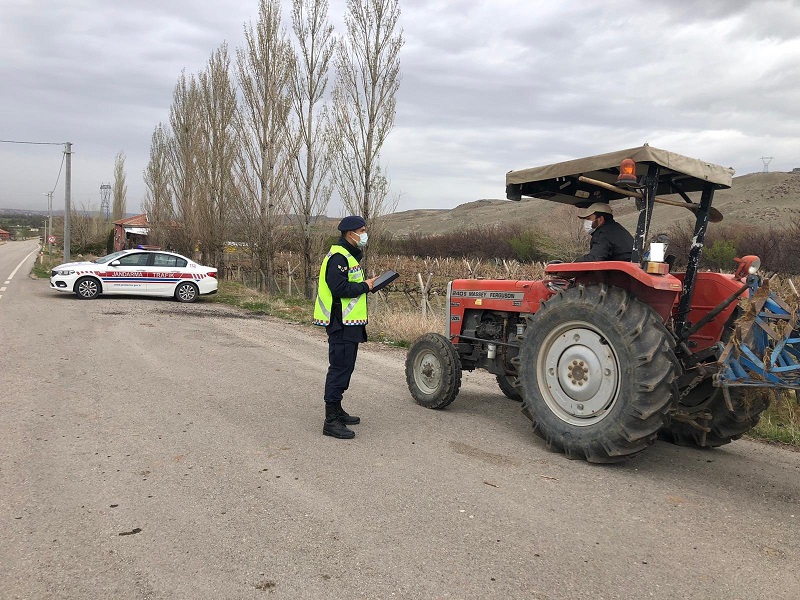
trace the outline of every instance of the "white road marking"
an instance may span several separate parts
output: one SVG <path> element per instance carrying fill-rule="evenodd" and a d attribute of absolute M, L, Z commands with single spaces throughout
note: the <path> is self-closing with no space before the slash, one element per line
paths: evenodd
<path fill-rule="evenodd" d="M 15 268 L 8 277 L 8 278 L 4 283 L 5 286 L 9 285 L 14 276 L 19 269 L 30 256 L 40 251 L 38 247 L 37 249 L 33 251 L 26 256 L 22 260 Z M 4 287 L 0 289 L 0 291 L 4 291 L 7 289 Z M 0 295 L 0 298 L 2 298 L 2 295 Z"/>
<path fill-rule="evenodd" d="M 19 269 L 30 256 L 34 254 L 38 253 L 39 249 L 37 247 L 37 249 L 33 251 L 28 255 L 22 259 L 22 260 L 17 266 L 11 273 L 8 277 L 8 280 L 4 283 L 9 284 L 11 280 Z"/>

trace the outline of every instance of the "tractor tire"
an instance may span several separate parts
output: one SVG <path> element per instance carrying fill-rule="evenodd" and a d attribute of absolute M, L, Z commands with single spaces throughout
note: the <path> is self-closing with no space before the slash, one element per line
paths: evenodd
<path fill-rule="evenodd" d="M 756 388 L 732 387 L 728 389 L 733 413 L 729 408 L 722 389 L 714 386 L 712 381 L 709 377 L 680 399 L 675 406 L 680 413 L 710 429 L 706 431 L 684 420 L 672 419 L 671 423 L 659 432 L 660 439 L 682 446 L 691 446 L 701 448 L 710 448 L 722 446 L 740 438 L 744 434 L 758 424 L 762 412 L 767 409 L 770 403 L 769 390 Z M 741 309 L 737 307 L 726 323 L 721 341 L 727 343 L 734 331 L 736 322 L 741 317 Z"/>
<path fill-rule="evenodd" d="M 524 412 L 532 422 L 534 432 L 544 439 L 549 449 L 565 453 L 569 459 L 583 459 L 595 463 L 617 462 L 643 451 L 656 440 L 658 432 L 665 424 L 673 396 L 673 381 L 680 366 L 674 353 L 674 341 L 665 328 L 661 319 L 651 308 L 620 288 L 599 285 L 585 286 L 581 285 L 560 292 L 541 305 L 538 311 L 529 317 L 519 357 Z"/>
<path fill-rule="evenodd" d="M 740 438 L 748 431 L 758 424 L 762 412 L 767 409 L 770 403 L 770 396 L 768 390 L 739 387 L 728 388 L 733 411 L 730 410 L 721 388 L 714 387 L 710 379 L 703 382 L 678 404 L 679 410 L 711 430 L 706 431 L 682 420 L 675 419 L 659 433 L 659 438 L 677 445 L 710 448 L 722 446 Z"/>
<path fill-rule="evenodd" d="M 515 378 L 511 376 L 503 374 L 498 374 L 496 377 L 499 388 L 507 398 L 517 402 L 522 402 L 522 398 L 519 387 L 515 386 L 512 382 Z"/>
<path fill-rule="evenodd" d="M 405 366 L 407 385 L 416 402 L 422 406 L 433 409 L 442 409 L 454 401 L 460 389 L 462 368 L 459 356 L 453 344 L 443 334 L 427 333 L 417 339 L 408 351 Z"/>

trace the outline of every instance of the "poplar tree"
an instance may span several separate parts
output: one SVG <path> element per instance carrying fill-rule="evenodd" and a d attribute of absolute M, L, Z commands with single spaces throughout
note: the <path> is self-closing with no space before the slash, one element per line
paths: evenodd
<path fill-rule="evenodd" d="M 315 294 L 316 256 L 321 249 L 321 239 L 313 234 L 312 225 L 319 216 L 324 214 L 333 192 L 330 182 L 331 160 L 325 129 L 328 118 L 328 109 L 324 102 L 330 64 L 334 49 L 333 27 L 328 20 L 328 0 L 293 0 L 292 23 L 298 46 L 298 54 L 291 87 L 293 106 L 296 119 L 297 144 L 291 176 L 291 200 L 296 221 L 301 235 L 302 252 L 302 268 L 305 297 L 310 298 Z"/>
<path fill-rule="evenodd" d="M 335 63 L 337 76 L 333 92 L 333 109 L 334 177 L 339 196 L 349 213 L 362 215 L 372 237 L 377 237 L 379 217 L 392 211 L 398 202 L 388 200 L 389 184 L 380 162 L 380 152 L 394 124 L 396 108 L 396 96 L 400 83 L 400 68 L 399 53 L 403 44 L 403 36 L 398 24 L 400 13 L 398 0 L 348 0 L 345 20 L 347 33 L 337 46 Z"/>

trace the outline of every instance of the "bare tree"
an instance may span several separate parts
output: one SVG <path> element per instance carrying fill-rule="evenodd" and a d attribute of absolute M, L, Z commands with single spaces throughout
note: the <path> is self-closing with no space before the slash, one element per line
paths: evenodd
<path fill-rule="evenodd" d="M 112 221 L 119 220 L 125 218 L 126 210 L 126 197 L 127 191 L 125 165 L 125 154 L 121 151 L 115 156 L 114 172 L 113 197 Z"/>
<path fill-rule="evenodd" d="M 237 165 L 237 174 L 240 191 L 239 214 L 249 232 L 251 249 L 262 273 L 262 283 L 271 291 L 277 290 L 276 281 L 275 257 L 281 242 L 282 222 L 287 212 L 290 162 L 294 149 L 288 125 L 291 111 L 290 85 L 294 62 L 294 54 L 281 23 L 281 5 L 279 0 L 260 0 L 258 22 L 254 31 L 252 24 L 245 25 L 245 47 L 237 50 L 237 77 L 242 95 L 240 127 L 241 155 Z"/>
<path fill-rule="evenodd" d="M 387 201 L 389 185 L 380 164 L 380 151 L 393 126 L 396 108 L 396 96 L 400 82 L 399 52 L 403 44 L 402 30 L 397 31 L 400 12 L 398 0 L 347 0 L 346 37 L 338 45 L 336 55 L 337 77 L 333 92 L 333 141 L 336 145 L 334 156 L 334 175 L 336 186 L 343 203 L 349 212 L 360 214 L 366 221 L 371 235 L 378 234 L 378 218 L 396 208 L 396 201 Z"/>
<path fill-rule="evenodd" d="M 198 218 L 196 206 L 200 186 L 197 157 L 201 142 L 201 135 L 198 116 L 200 112 L 200 95 L 196 79 L 192 76 L 188 78 L 182 73 L 173 93 L 173 101 L 170 111 L 170 127 L 172 132 L 167 148 L 169 173 L 168 178 L 171 195 L 174 201 L 174 213 L 181 226 L 173 232 L 172 241 L 176 250 L 193 258 L 198 240 Z"/>
<path fill-rule="evenodd" d="M 154 131 L 151 139 L 150 158 L 143 175 L 146 186 L 145 197 L 142 208 L 147 213 L 150 226 L 149 240 L 155 245 L 165 248 L 171 247 L 170 233 L 174 228 L 174 213 L 170 188 L 170 180 L 169 155 L 171 140 L 168 132 L 163 124 L 159 124 Z"/>
<path fill-rule="evenodd" d="M 329 178 L 331 167 L 331 157 L 324 129 L 328 115 L 323 100 L 328 82 L 328 72 L 334 49 L 333 27 L 328 20 L 328 0 L 293 0 L 292 15 L 293 30 L 297 38 L 299 54 L 292 82 L 292 99 L 297 122 L 298 146 L 291 175 L 291 199 L 296 221 L 301 234 L 302 252 L 302 267 L 305 297 L 310 298 L 314 295 L 315 271 L 315 255 L 321 247 L 321 240 L 314 238 L 312 226 L 318 216 L 324 214 L 332 194 Z"/>
<path fill-rule="evenodd" d="M 78 254 L 91 254 L 98 255 L 105 252 L 107 239 L 110 231 L 110 226 L 103 215 L 98 211 L 96 206 L 82 204 L 80 208 L 72 207 L 70 219 L 71 239 L 71 246 Z"/>
<path fill-rule="evenodd" d="M 199 178 L 201 193 L 197 195 L 198 237 L 203 261 L 223 269 L 224 243 L 228 235 L 228 217 L 233 196 L 233 168 L 236 146 L 235 116 L 237 108 L 235 94 L 230 76 L 230 62 L 226 43 L 212 53 L 205 71 L 199 74 L 200 124 L 200 144 L 196 155 L 199 167 Z"/>

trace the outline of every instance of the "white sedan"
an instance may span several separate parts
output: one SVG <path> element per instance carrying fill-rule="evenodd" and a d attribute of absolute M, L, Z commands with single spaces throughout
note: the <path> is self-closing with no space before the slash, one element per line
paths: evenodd
<path fill-rule="evenodd" d="M 51 271 L 50 288 L 64 292 L 73 292 L 81 299 L 92 299 L 101 294 L 125 294 L 172 297 L 181 302 L 194 302 L 199 295 L 214 294 L 218 290 L 217 269 L 200 265 L 181 255 L 170 252 L 132 249 L 116 252 L 89 262 L 76 262 L 59 265 Z"/>

